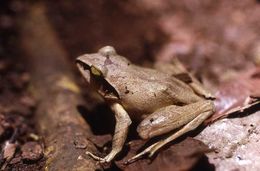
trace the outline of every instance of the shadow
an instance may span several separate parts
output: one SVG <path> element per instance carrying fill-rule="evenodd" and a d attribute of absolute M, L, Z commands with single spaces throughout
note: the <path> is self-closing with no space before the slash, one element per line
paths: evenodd
<path fill-rule="evenodd" d="M 214 171 L 215 169 L 215 168 L 214 164 L 209 163 L 208 157 L 204 155 L 203 155 L 196 165 L 190 170 L 193 171 L 202 171 L 200 170 L 209 171 Z"/>
<path fill-rule="evenodd" d="M 92 111 L 88 111 L 84 106 L 80 105 L 77 106 L 77 109 L 82 116 L 87 122 L 90 126 L 93 133 L 96 135 L 112 134 L 114 133 L 115 123 L 115 118 L 113 113 L 108 106 L 104 104 L 99 104 L 101 105 L 97 105 Z"/>
<path fill-rule="evenodd" d="M 122 169 L 121 169 L 113 162 L 109 168 L 103 170 L 106 171 L 122 171 Z"/>
<path fill-rule="evenodd" d="M 252 114 L 257 112 L 258 110 L 259 112 L 260 107 L 260 103 L 259 103 L 257 104 L 256 104 L 247 109 L 243 110 L 245 111 L 239 112 L 241 111 L 235 112 L 233 113 L 228 116 L 227 118 L 239 118 L 246 117 Z"/>

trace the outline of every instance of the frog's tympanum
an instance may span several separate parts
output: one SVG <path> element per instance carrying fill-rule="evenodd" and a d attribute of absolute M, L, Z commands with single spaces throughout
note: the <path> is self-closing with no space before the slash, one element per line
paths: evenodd
<path fill-rule="evenodd" d="M 160 140 L 149 147 L 132 158 L 128 160 L 129 163 L 134 161 L 145 155 L 152 156 L 163 146 L 184 134 L 196 128 L 206 119 L 213 114 L 215 108 L 212 100 L 214 97 L 193 77 L 182 67 L 180 67 L 181 63 L 176 60 L 169 66 L 170 64 L 157 65 L 157 69 L 146 68 L 132 64 L 128 59 L 117 54 L 114 48 L 110 46 L 105 46 L 96 53 L 83 55 L 77 58 L 76 62 L 80 71 L 88 83 L 104 98 L 106 102 L 111 108 L 115 115 L 116 123 L 111 152 L 104 158 L 99 157 L 89 152 L 86 153 L 100 162 L 110 162 L 121 151 L 126 139 L 129 127 L 133 119 L 141 121 L 137 128 L 138 133 L 142 139 L 147 139 L 177 130 L 172 134 L 166 138 Z"/>

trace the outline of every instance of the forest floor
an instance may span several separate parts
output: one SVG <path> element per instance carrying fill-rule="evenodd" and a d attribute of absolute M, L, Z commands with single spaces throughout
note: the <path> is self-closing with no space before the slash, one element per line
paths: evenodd
<path fill-rule="evenodd" d="M 219 98 L 226 99 L 218 105 L 233 107 L 244 107 L 247 103 L 249 98 L 259 98 L 260 72 L 260 2 L 256 0 L 233 1 L 195 0 L 172 1 L 168 0 L 164 1 L 160 0 L 149 1 L 145 0 L 137 1 L 118 1 L 114 0 L 108 1 L 96 0 L 92 2 L 80 0 L 76 3 L 72 1 L 62 1 L 54 2 L 50 1 L 44 1 L 47 8 L 47 14 L 49 21 L 59 38 L 60 44 L 65 49 L 79 83 L 82 87 L 86 100 L 88 92 L 84 88 L 84 82 L 76 69 L 74 61 L 76 57 L 84 53 L 91 53 L 95 52 L 104 45 L 113 45 L 121 55 L 129 58 L 132 62 L 147 66 L 151 66 L 155 61 L 169 61 L 176 55 L 190 71 L 209 89 Z M 2 0 L 0 7 L 0 142 L 1 148 L 0 165 L 2 170 L 44 170 L 45 159 L 44 152 L 44 138 L 39 134 L 34 116 L 37 106 L 37 102 L 29 91 L 31 78 L 21 43 L 19 25 L 22 16 L 33 2 L 25 2 L 17 0 Z M 259 144 L 260 134 L 260 121 L 259 104 L 239 114 L 233 114 L 226 118 L 215 122 L 204 129 L 189 135 L 195 138 L 186 142 L 200 147 L 202 151 L 210 147 L 215 152 L 207 153 L 199 163 L 184 158 L 175 157 L 176 165 L 172 165 L 163 160 L 163 156 L 167 155 L 167 150 L 149 167 L 141 162 L 127 167 L 122 166 L 121 159 L 112 165 L 112 169 L 139 170 L 156 170 L 160 165 L 160 170 L 169 170 L 174 166 L 176 170 L 186 170 L 202 168 L 221 170 L 260 170 L 260 148 Z M 111 140 L 109 134 L 113 133 L 113 126 L 106 124 L 101 131 L 98 122 L 104 123 L 102 116 L 89 115 L 87 118 L 98 141 L 103 143 L 96 145 L 102 148 L 106 145 L 105 140 Z M 103 104 L 102 110 L 98 109 L 91 114 L 97 114 L 107 109 Z M 196 163 L 188 166 L 187 162 Z M 136 148 L 133 142 L 131 148 Z M 136 138 L 135 132 L 132 137 Z"/>

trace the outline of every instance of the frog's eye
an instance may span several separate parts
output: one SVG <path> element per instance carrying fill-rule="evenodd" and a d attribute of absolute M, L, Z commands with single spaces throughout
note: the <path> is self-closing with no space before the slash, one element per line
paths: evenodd
<path fill-rule="evenodd" d="M 98 76 L 102 76 L 103 75 L 101 71 L 95 67 L 93 66 L 91 66 L 90 70 L 93 75 Z"/>

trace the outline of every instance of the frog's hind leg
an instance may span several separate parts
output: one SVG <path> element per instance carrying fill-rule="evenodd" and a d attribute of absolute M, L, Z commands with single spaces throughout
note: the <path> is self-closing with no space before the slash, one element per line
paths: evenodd
<path fill-rule="evenodd" d="M 159 141 L 153 144 L 147 148 L 143 151 L 133 157 L 127 161 L 127 163 L 131 163 L 144 156 L 144 155 L 148 155 L 148 157 L 152 157 L 159 149 L 168 143 L 172 141 L 186 133 L 196 128 L 206 119 L 211 115 L 212 115 L 214 111 L 214 107 L 206 104 L 207 105 L 203 108 L 206 109 L 203 111 L 198 115 L 179 130 L 165 139 Z M 189 112 L 192 113 L 194 111 L 190 111 L 191 107 L 190 109 L 189 104 L 187 107 L 183 107 L 181 108 L 185 108 L 188 110 L 185 112 Z M 196 103 L 195 104 L 190 104 L 195 106 L 196 106 Z M 185 117 L 185 113 L 181 113 L 184 115 Z M 197 103 L 199 105 L 200 102 Z"/>
<path fill-rule="evenodd" d="M 192 88 L 194 92 L 209 99 L 213 99 L 215 98 L 211 92 L 210 92 L 206 89 L 204 87 L 193 75 L 189 73 L 182 63 L 181 63 L 177 57 L 176 57 L 172 59 L 171 63 L 159 62 L 157 62 L 154 66 L 156 69 L 161 71 L 162 72 L 167 73 L 172 75 L 176 78 L 186 83 Z"/>

